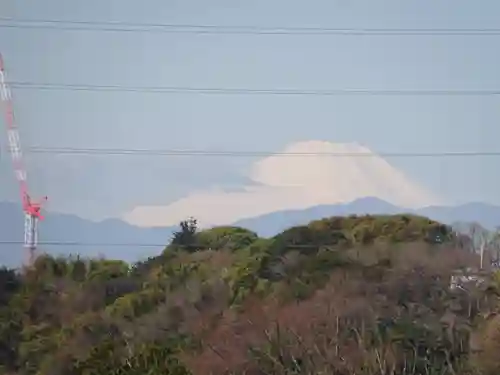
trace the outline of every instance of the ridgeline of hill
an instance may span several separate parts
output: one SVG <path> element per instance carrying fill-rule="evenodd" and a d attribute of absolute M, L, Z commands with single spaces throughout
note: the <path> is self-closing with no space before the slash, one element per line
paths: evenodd
<path fill-rule="evenodd" d="M 101 254 L 107 258 L 119 259 L 129 262 L 136 262 L 150 256 L 158 254 L 176 229 L 176 226 L 147 228 L 134 226 L 118 219 L 109 219 L 98 222 L 89 221 L 74 215 L 46 211 L 44 221 L 40 224 L 39 249 L 53 256 L 66 256 L 72 253 L 76 253 L 86 257 L 97 257 Z M 326 217 L 355 215 L 410 214 L 426 217 L 454 227 L 458 223 L 462 228 L 464 223 L 476 223 L 488 230 L 494 230 L 500 222 L 500 207 L 482 203 L 472 203 L 456 206 L 438 206 L 412 210 L 395 206 L 376 197 L 365 197 L 344 204 L 324 205 L 312 207 L 306 209 L 279 211 L 256 217 L 243 219 L 229 225 L 242 227 L 254 231 L 261 237 L 272 237 L 290 227 L 307 224 L 311 221 Z M 0 202 L 0 266 L 15 267 L 21 266 L 23 259 L 21 245 L 24 239 L 23 226 L 23 215 L 21 207 L 12 203 Z"/>
<path fill-rule="evenodd" d="M 472 374 L 499 375 L 500 364 L 497 353 L 500 348 L 499 288 L 493 275 L 482 288 L 456 293 L 449 289 L 450 275 L 458 268 L 473 265 L 477 257 L 459 246 L 449 227 L 423 217 L 407 215 L 332 217 L 289 229 L 271 238 L 261 239 L 253 232 L 237 227 L 221 227 L 199 232 L 194 221 L 183 222 L 161 255 L 133 265 L 117 260 L 39 257 L 32 268 L 19 273 L 5 268 L 0 273 L 0 374 L 23 375 L 84 375 L 122 374 L 139 375 L 308 374 L 370 375 L 375 374 Z"/>

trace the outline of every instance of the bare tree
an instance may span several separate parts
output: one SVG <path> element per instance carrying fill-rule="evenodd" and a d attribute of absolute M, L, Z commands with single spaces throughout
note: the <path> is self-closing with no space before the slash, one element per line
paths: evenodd
<path fill-rule="evenodd" d="M 493 264 L 496 268 L 500 268 L 500 227 L 497 227 L 492 233 L 490 239 L 490 243 L 489 245 L 493 260 Z"/>
<path fill-rule="evenodd" d="M 467 234 L 471 240 L 472 252 L 476 253 L 480 255 L 480 269 L 484 267 L 485 258 L 487 257 L 491 263 L 496 264 L 500 262 L 500 228 L 490 231 L 483 227 L 477 223 L 470 224 L 470 226 Z"/>

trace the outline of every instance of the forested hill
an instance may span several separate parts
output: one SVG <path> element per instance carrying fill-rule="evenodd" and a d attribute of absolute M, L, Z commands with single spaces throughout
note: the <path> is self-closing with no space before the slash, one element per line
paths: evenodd
<path fill-rule="evenodd" d="M 397 215 L 393 216 L 334 217 L 289 229 L 271 238 L 262 239 L 252 232 L 238 227 L 222 227 L 199 232 L 195 220 L 183 223 L 161 255 L 131 266 L 121 261 L 97 259 L 38 258 L 33 267 L 19 274 L 7 269 L 0 271 L 0 373 L 21 375 L 148 374 L 152 375 L 287 374 L 409 374 L 473 374 L 498 375 L 500 343 L 498 289 L 494 277 L 476 291 L 455 293 L 449 289 L 450 275 L 458 268 L 477 264 L 477 257 L 460 245 L 448 227 L 424 217 Z"/>
<path fill-rule="evenodd" d="M 375 197 L 365 197 L 345 204 L 323 205 L 303 209 L 279 211 L 255 217 L 239 220 L 235 224 L 252 230 L 263 236 L 272 236 L 291 226 L 302 225 L 323 217 L 372 214 L 373 215 L 389 214 L 391 215 L 408 213 L 427 217 L 449 225 L 457 223 L 477 223 L 490 230 L 496 228 L 500 222 L 500 207 L 484 203 L 469 203 L 456 206 L 431 206 L 413 210 L 396 206 Z"/>
<path fill-rule="evenodd" d="M 151 228 L 137 227 L 117 219 L 112 219 L 96 222 L 86 220 L 74 215 L 46 212 L 46 218 L 40 226 L 40 251 L 55 255 L 80 254 L 84 256 L 97 256 L 101 254 L 107 257 L 133 262 L 161 252 L 164 243 L 170 239 L 177 227 L 163 227 Z M 261 216 L 241 220 L 231 225 L 247 228 L 265 237 L 271 237 L 292 226 L 301 225 L 323 217 L 371 214 L 373 215 L 406 213 L 410 210 L 392 205 L 380 199 L 367 197 L 344 204 L 326 205 L 300 210 L 292 210 L 275 212 Z M 413 212 L 413 214 L 429 217 L 445 224 L 476 222 L 488 229 L 494 229 L 500 221 L 500 208 L 493 205 L 476 203 L 452 207 L 429 207 Z M 0 265 L 20 266 L 22 262 L 21 242 L 23 241 L 23 223 L 22 210 L 18 205 L 0 202 Z M 73 245 L 63 246 L 69 242 Z M 50 246 L 42 245 L 49 242 Z"/>

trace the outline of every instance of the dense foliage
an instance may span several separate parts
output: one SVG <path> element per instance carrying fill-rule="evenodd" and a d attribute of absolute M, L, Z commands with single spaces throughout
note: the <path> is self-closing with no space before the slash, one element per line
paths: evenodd
<path fill-rule="evenodd" d="M 500 324 L 497 284 L 494 273 L 480 286 L 458 291 L 449 290 L 450 278 L 455 269 L 477 263 L 477 255 L 458 247 L 450 228 L 422 217 L 400 215 L 394 216 L 335 217 L 292 228 L 272 238 L 264 239 L 243 228 L 223 227 L 198 232 L 195 219 L 182 223 L 179 230 L 161 255 L 133 265 L 116 260 L 39 257 L 31 268 L 18 272 L 7 269 L 0 270 L 0 374 L 35 375 L 173 374 L 177 375 L 244 374 L 370 375 L 375 374 L 499 374 Z"/>

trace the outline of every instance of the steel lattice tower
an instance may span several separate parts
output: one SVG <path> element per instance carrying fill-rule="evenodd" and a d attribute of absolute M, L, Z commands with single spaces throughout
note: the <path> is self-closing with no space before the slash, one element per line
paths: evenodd
<path fill-rule="evenodd" d="M 24 246 L 27 251 L 27 260 L 28 264 L 32 264 L 35 259 L 38 240 L 38 221 L 44 219 L 40 212 L 42 204 L 47 198 L 46 196 L 38 202 L 32 201 L 28 188 L 27 177 L 17 124 L 15 119 L 12 100 L 12 95 L 7 83 L 4 62 L 0 53 L 0 96 L 4 109 L 8 140 L 8 146 L 11 157 L 16 178 L 18 182 L 24 215 Z"/>

